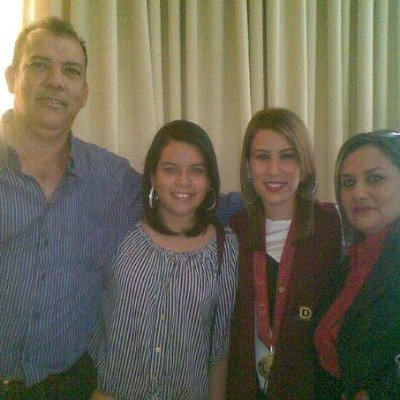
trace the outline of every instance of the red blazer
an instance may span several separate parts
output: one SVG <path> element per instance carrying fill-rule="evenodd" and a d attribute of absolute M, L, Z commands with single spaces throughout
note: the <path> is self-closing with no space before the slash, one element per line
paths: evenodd
<path fill-rule="evenodd" d="M 274 360 L 268 385 L 268 400 L 308 400 L 313 398 L 314 376 L 313 327 L 312 319 L 302 319 L 299 314 L 301 307 L 308 307 L 314 313 L 324 281 L 333 267 L 340 260 L 341 242 L 341 231 L 339 215 L 334 205 L 327 203 L 316 203 L 314 212 L 315 232 L 310 238 L 298 240 L 295 244 L 295 251 L 279 338 L 276 346 Z M 248 223 L 247 213 L 243 212 L 231 218 L 231 226 L 238 236 L 240 244 L 240 262 L 239 281 L 232 327 L 227 390 L 227 399 L 250 400 L 256 398 L 255 346 L 254 341 L 255 324 L 254 291 L 252 258 L 253 252 L 246 247 L 245 237 Z"/>

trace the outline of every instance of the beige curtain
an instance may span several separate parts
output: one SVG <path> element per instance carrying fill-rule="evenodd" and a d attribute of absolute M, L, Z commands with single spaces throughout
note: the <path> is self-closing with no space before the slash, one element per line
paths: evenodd
<path fill-rule="evenodd" d="M 290 108 L 301 116 L 309 128 L 316 154 L 319 182 L 319 198 L 333 200 L 332 174 L 336 153 L 344 139 L 356 132 L 382 128 L 400 129 L 400 0 L 123 0 L 24 0 L 24 23 L 49 15 L 56 15 L 70 20 L 86 40 L 89 54 L 89 69 L 90 101 L 76 122 L 75 131 L 78 136 L 106 147 L 128 158 L 134 167 L 141 171 L 145 153 L 157 129 L 171 119 L 185 118 L 200 124 L 210 133 L 217 152 L 224 190 L 238 190 L 241 143 L 245 128 L 252 114 L 263 107 L 280 106 Z"/>

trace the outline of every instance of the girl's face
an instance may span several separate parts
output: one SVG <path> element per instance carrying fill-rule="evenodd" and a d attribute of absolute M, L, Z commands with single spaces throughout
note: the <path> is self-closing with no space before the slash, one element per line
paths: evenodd
<path fill-rule="evenodd" d="M 396 219 L 400 217 L 400 171 L 384 153 L 376 147 L 371 145 L 366 145 L 349 154 L 343 161 L 339 171 L 340 195 L 341 204 L 351 225 L 362 233 L 367 236 L 377 232 L 393 223 Z"/>
<path fill-rule="evenodd" d="M 201 205 L 205 198 L 209 187 L 209 182 L 205 160 L 200 151 L 193 145 L 184 142 L 176 141 L 171 141 L 162 151 L 152 182 L 159 196 L 159 202 L 158 204 L 160 215 L 165 225 L 170 229 L 176 232 L 180 232 L 189 228 L 194 224 L 196 209 Z"/>
<path fill-rule="evenodd" d="M 266 217 L 275 220 L 285 220 L 292 219 L 294 211 L 296 199 L 296 194 L 300 180 L 301 172 L 295 149 L 285 136 L 273 130 L 259 130 L 253 138 L 250 149 L 249 166 L 249 171 L 254 188 L 263 203 Z"/>

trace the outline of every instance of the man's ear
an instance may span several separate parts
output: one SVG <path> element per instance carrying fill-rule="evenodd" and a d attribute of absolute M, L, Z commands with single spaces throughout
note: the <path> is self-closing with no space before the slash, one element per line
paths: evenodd
<path fill-rule="evenodd" d="M 7 83 L 8 91 L 13 94 L 14 93 L 15 77 L 15 71 L 13 66 L 11 64 L 5 71 L 5 78 Z"/>

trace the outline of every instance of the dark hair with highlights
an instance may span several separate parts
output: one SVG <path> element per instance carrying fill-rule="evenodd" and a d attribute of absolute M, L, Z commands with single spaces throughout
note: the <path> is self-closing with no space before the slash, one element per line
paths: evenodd
<path fill-rule="evenodd" d="M 160 129 L 155 136 L 146 156 L 142 184 L 142 202 L 144 209 L 144 217 L 146 222 L 157 231 L 161 233 L 172 235 L 176 234 L 165 225 L 161 219 L 157 205 L 152 209 L 149 204 L 149 195 L 152 185 L 151 180 L 155 173 L 157 167 L 160 160 L 163 149 L 170 143 L 174 141 L 186 143 L 193 146 L 199 150 L 205 162 L 208 181 L 209 180 L 210 188 L 203 202 L 196 211 L 194 225 L 185 234 L 191 237 L 197 236 L 206 230 L 207 226 L 211 223 L 217 226 L 215 215 L 216 206 L 219 195 L 220 183 L 216 156 L 210 139 L 206 132 L 197 124 L 184 120 L 176 120 L 167 124 Z M 211 206 L 215 203 L 215 207 Z"/>
<path fill-rule="evenodd" d="M 393 130 L 379 130 L 375 131 L 357 134 L 348 139 L 342 146 L 338 154 L 335 169 L 335 177 L 334 181 L 336 198 L 340 209 L 344 233 L 347 243 L 351 244 L 359 239 L 361 235 L 350 223 L 342 206 L 341 201 L 340 170 L 344 161 L 346 160 L 349 155 L 364 146 L 371 146 L 375 147 L 383 153 L 393 164 L 400 172 L 400 132 Z"/>
<path fill-rule="evenodd" d="M 314 199 L 316 191 L 316 176 L 311 144 L 310 143 L 307 129 L 301 119 L 294 113 L 288 109 L 280 108 L 270 108 L 258 112 L 253 116 L 248 125 L 245 134 L 242 147 L 240 179 L 241 181 L 241 189 L 243 196 L 246 200 L 250 223 L 249 222 L 248 242 L 251 249 L 263 249 L 263 239 L 259 234 L 262 229 L 265 219 L 264 207 L 261 199 L 256 192 L 248 175 L 251 149 L 252 142 L 257 133 L 261 130 L 271 130 L 285 137 L 293 147 L 300 167 L 301 176 L 299 186 L 297 190 L 297 199 L 295 217 L 298 223 L 298 230 L 296 234 L 296 239 L 307 237 L 313 232 L 313 213 Z"/>
<path fill-rule="evenodd" d="M 15 43 L 12 64 L 13 68 L 16 69 L 19 65 L 29 33 L 38 29 L 42 29 L 60 37 L 65 37 L 75 39 L 81 47 L 84 54 L 85 64 L 85 72 L 88 64 L 88 58 L 86 46 L 84 41 L 77 33 L 70 22 L 52 16 L 33 23 L 25 27 L 18 36 Z"/>

